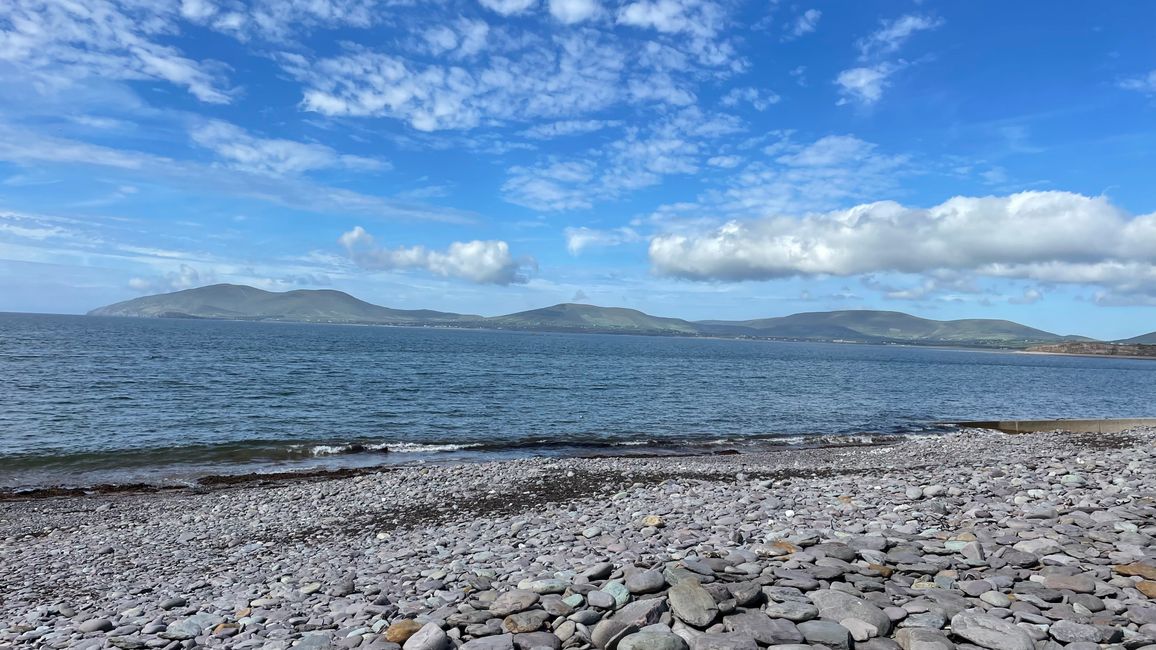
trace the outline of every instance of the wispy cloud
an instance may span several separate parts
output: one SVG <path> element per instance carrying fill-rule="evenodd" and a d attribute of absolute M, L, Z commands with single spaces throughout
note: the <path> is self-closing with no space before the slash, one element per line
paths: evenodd
<path fill-rule="evenodd" d="M 936 29 L 943 25 L 943 19 L 931 16 L 909 14 L 890 20 L 882 21 L 878 30 L 856 42 L 861 65 L 843 70 L 836 76 L 835 83 L 841 95 L 840 105 L 853 103 L 862 106 L 871 106 L 881 99 L 885 90 L 890 84 L 890 77 L 910 65 L 907 60 L 890 58 L 916 33 Z"/>
<path fill-rule="evenodd" d="M 817 9 L 808 9 L 799 15 L 794 21 L 787 24 L 784 28 L 785 33 L 782 40 L 793 40 L 816 31 L 822 15 L 821 11 Z"/>

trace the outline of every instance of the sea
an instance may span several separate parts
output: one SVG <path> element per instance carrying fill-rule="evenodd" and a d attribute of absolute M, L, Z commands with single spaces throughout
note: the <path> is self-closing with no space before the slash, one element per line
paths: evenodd
<path fill-rule="evenodd" d="M 1017 352 L 906 346 L 398 327 L 0 314 L 0 489 L 142 483 L 189 484 L 208 476 L 549 456 L 732 453 L 827 445 L 888 444 L 908 437 L 941 435 L 970 420 L 1151 416 L 1156 399 L 1156 361 L 1026 354 Z"/>

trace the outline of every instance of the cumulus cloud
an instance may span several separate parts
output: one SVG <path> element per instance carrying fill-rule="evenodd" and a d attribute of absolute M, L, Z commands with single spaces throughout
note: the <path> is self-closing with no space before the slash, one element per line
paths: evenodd
<path fill-rule="evenodd" d="M 216 282 L 216 275 L 212 272 L 203 272 L 194 267 L 187 264 L 180 264 L 177 269 L 160 275 L 148 277 L 132 277 L 128 283 L 129 288 L 142 293 L 152 293 L 176 291 L 212 284 Z"/>
<path fill-rule="evenodd" d="M 662 234 L 652 238 L 649 251 L 652 264 L 660 274 L 699 280 L 739 281 L 815 275 L 846 276 L 888 272 L 924 274 L 946 271 L 1041 282 L 1099 285 L 1119 294 L 1156 294 L 1156 214 L 1131 217 L 1104 198 L 1054 191 L 983 197 L 957 197 L 925 210 L 888 201 L 859 205 L 849 209 L 797 218 L 781 217 L 732 221 L 711 230 Z"/>
<path fill-rule="evenodd" d="M 567 248 L 571 255 L 578 255 L 588 248 L 603 247 L 610 247 L 643 241 L 643 237 L 636 231 L 629 227 L 623 227 L 607 230 L 601 230 L 584 227 L 568 227 L 564 232 L 567 242 Z"/>
<path fill-rule="evenodd" d="M 423 269 L 438 276 L 464 279 L 474 283 L 505 285 L 527 282 L 524 269 L 534 268 L 536 264 L 532 258 L 513 258 L 506 242 L 493 240 L 487 241 L 452 242 L 445 251 L 431 250 L 421 246 L 389 248 L 380 246 L 372 235 L 359 225 L 340 236 L 339 242 L 346 250 L 351 260 L 360 267 L 379 270 Z"/>
<path fill-rule="evenodd" d="M 575 24 L 596 18 L 601 14 L 602 10 L 599 0 L 548 0 L 548 8 L 551 15 L 557 20 L 565 24 Z"/>
<path fill-rule="evenodd" d="M 305 143 L 283 139 L 267 139 L 254 136 L 238 126 L 219 120 L 214 120 L 205 123 L 192 130 L 191 137 L 196 144 L 213 151 L 232 166 L 250 172 L 274 175 L 293 174 L 320 169 L 338 167 L 368 170 L 385 168 L 385 164 L 374 159 L 340 154 L 328 146 L 315 143 Z"/>

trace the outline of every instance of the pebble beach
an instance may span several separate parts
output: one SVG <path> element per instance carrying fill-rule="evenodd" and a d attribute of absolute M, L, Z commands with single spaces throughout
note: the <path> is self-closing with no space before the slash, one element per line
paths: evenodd
<path fill-rule="evenodd" d="M 975 429 L 883 446 L 856 446 L 693 457 L 538 459 L 371 470 L 351 475 L 259 480 L 190 489 L 27 498 L 9 495 L 0 505 L 0 647 L 87 648 L 361 648 L 385 650 L 585 650 L 791 650 L 836 648 L 927 650 L 1156 649 L 1156 429 L 1140 428 L 1117 434 L 1042 433 L 1013 436 Z"/>

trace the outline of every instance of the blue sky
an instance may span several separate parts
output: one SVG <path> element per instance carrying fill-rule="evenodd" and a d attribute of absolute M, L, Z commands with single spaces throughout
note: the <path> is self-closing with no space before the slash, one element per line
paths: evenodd
<path fill-rule="evenodd" d="M 752 318 L 828 309 L 888 308 L 935 318 L 1008 318 L 1050 330 L 1116 338 L 1156 330 L 1156 5 L 1149 3 L 744 2 L 724 0 L 58 0 L 11 0 L 0 6 L 0 311 L 78 312 L 134 296 L 219 282 L 246 283 L 268 289 L 337 288 L 382 305 L 497 314 L 575 300 L 688 318 Z"/>

